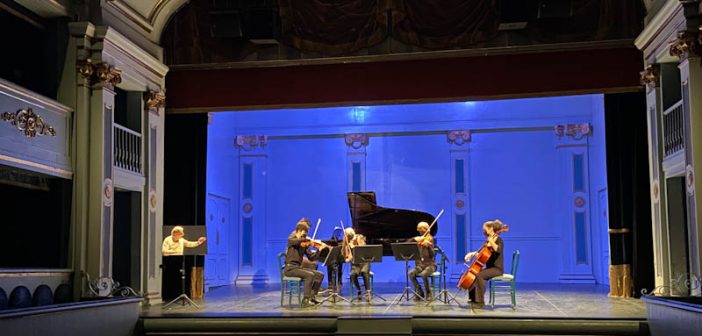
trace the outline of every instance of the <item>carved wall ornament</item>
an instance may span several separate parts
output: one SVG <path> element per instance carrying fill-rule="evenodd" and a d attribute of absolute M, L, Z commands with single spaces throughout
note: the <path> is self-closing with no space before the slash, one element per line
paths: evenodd
<path fill-rule="evenodd" d="M 588 123 L 582 123 L 580 124 L 574 124 L 556 125 L 554 129 L 556 135 L 560 138 L 564 136 L 568 136 L 572 138 L 577 140 L 581 139 L 586 136 L 592 135 L 592 126 Z"/>
<path fill-rule="evenodd" d="M 111 179 L 110 178 L 106 178 L 103 183 L 102 193 L 103 201 L 104 206 L 109 207 L 111 207 L 113 202 L 113 194 L 114 196 L 113 187 L 113 183 Z"/>
<path fill-rule="evenodd" d="M 239 148 L 245 151 L 251 151 L 259 147 L 264 148 L 267 144 L 267 136 L 235 136 L 235 147 Z"/>
<path fill-rule="evenodd" d="M 574 205 L 579 208 L 580 208 L 584 207 L 586 202 L 584 198 L 580 196 L 579 196 L 574 199 Z"/>
<path fill-rule="evenodd" d="M 660 199 L 660 187 L 659 180 L 655 178 L 651 184 L 651 192 L 652 200 L 656 203 L 658 203 Z"/>
<path fill-rule="evenodd" d="M 447 140 L 448 142 L 459 146 L 471 141 L 471 134 L 470 130 L 452 130 L 447 133 Z"/>
<path fill-rule="evenodd" d="M 369 143 L 369 138 L 367 134 L 361 133 L 357 133 L 355 134 L 348 134 L 344 135 L 344 140 L 346 145 L 354 149 L 359 149 L 364 146 L 367 146 Z"/>
<path fill-rule="evenodd" d="M 687 194 L 690 196 L 694 196 L 695 190 L 695 181 L 694 172 L 693 168 L 691 164 L 686 165 L 686 184 Z"/>
<path fill-rule="evenodd" d="M 157 211 L 158 199 L 157 193 L 155 189 L 151 188 L 149 192 L 149 209 L 151 213 L 155 213 Z"/>
<path fill-rule="evenodd" d="M 250 214 L 253 210 L 253 206 L 249 201 L 242 206 L 242 211 L 247 214 Z"/>
<path fill-rule="evenodd" d="M 677 38 L 670 43 L 669 50 L 669 55 L 681 58 L 687 58 L 690 53 L 698 55 L 700 54 L 699 32 L 694 32 L 685 30 L 678 32 Z"/>
<path fill-rule="evenodd" d="M 465 202 L 462 200 L 458 200 L 455 202 L 455 206 L 459 209 L 463 209 L 465 205 Z"/>
<path fill-rule="evenodd" d="M 52 126 L 48 125 L 43 121 L 42 117 L 34 113 L 30 107 L 26 109 L 21 109 L 14 113 L 5 112 L 0 115 L 0 119 L 7 122 L 16 127 L 19 131 L 23 132 L 26 137 L 32 138 L 38 136 L 42 136 L 46 135 L 55 136 L 56 132 Z"/>
<path fill-rule="evenodd" d="M 90 85 L 98 84 L 99 83 L 107 87 L 112 88 L 117 84 L 121 83 L 122 80 L 121 75 L 121 71 L 108 63 L 104 62 L 93 63 L 91 59 L 87 59 L 83 60 L 78 60 L 77 65 L 78 71 L 84 78 L 89 80 Z"/>
<path fill-rule="evenodd" d="M 158 113 L 158 110 L 164 106 L 166 96 L 164 92 L 160 91 L 150 91 L 144 93 L 145 97 L 145 104 L 148 109 L 155 109 Z"/>
<path fill-rule="evenodd" d="M 640 72 L 640 81 L 641 85 L 647 86 L 649 88 L 656 88 L 658 81 L 658 71 L 653 65 L 649 64 L 645 68 L 644 70 Z"/>

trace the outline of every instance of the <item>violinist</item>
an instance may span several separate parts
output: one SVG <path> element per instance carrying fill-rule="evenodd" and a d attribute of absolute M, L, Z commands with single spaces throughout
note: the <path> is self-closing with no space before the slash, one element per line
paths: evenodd
<path fill-rule="evenodd" d="M 496 233 L 503 230 L 504 223 L 497 219 L 493 221 L 488 221 L 483 224 L 483 232 L 487 239 L 485 245 L 493 252 L 485 265 L 485 269 L 478 272 L 474 285 L 469 290 L 470 304 L 473 309 L 484 309 L 484 295 L 486 288 L 486 284 L 488 280 L 504 273 L 504 260 L 503 256 L 504 244 L 503 239 Z M 467 262 L 476 255 L 478 251 L 467 253 L 464 260 Z"/>
<path fill-rule="evenodd" d="M 344 240 L 342 243 L 342 252 L 346 262 L 352 262 L 350 276 L 353 285 L 357 291 L 357 296 L 358 300 L 362 300 L 362 294 L 360 284 L 358 279 L 359 275 L 363 277 L 366 301 L 370 301 L 370 262 L 358 263 L 353 263 L 353 249 L 357 246 L 366 245 L 366 237 L 360 234 L 356 234 L 353 228 L 346 228 L 344 232 Z"/>
<path fill-rule="evenodd" d="M 417 242 L 419 249 L 419 258 L 415 258 L 415 268 L 408 272 L 409 277 L 414 285 L 415 294 L 413 300 L 418 301 L 425 299 L 430 300 L 432 296 L 430 283 L 429 282 L 429 277 L 436 271 L 436 267 L 433 238 L 429 232 L 430 226 L 427 222 L 420 222 L 417 226 L 417 230 L 420 235 L 411 239 Z M 417 279 L 418 275 L 422 277 L 426 290 L 426 294 L 423 290 Z"/>
<path fill-rule="evenodd" d="M 296 225 L 295 231 L 288 237 L 287 249 L 285 259 L 284 276 L 298 277 L 304 280 L 304 294 L 302 304 L 303 308 L 310 307 L 320 303 L 315 297 L 323 281 L 324 273 L 303 267 L 303 259 L 305 255 L 311 260 L 315 260 L 322 249 L 327 248 L 326 244 L 320 241 L 310 239 L 307 235 L 310 225 L 308 218 L 302 218 Z M 317 247 L 318 251 L 312 251 L 311 246 Z"/>

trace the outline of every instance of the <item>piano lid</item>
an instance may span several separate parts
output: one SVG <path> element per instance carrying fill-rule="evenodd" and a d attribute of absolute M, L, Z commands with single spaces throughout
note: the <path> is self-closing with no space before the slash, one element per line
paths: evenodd
<path fill-rule="evenodd" d="M 386 208 L 377 205 L 376 200 L 375 192 L 349 192 L 347 195 L 352 221 L 352 226 L 356 233 L 363 234 L 367 239 L 367 244 L 384 244 L 384 255 L 393 255 L 390 247 L 390 243 L 403 242 L 418 235 L 416 228 L 417 224 L 423 221 L 431 224 L 436 217 L 428 213 L 420 211 L 402 209 Z M 431 233 L 434 237 L 438 231 L 438 222 L 431 228 Z"/>

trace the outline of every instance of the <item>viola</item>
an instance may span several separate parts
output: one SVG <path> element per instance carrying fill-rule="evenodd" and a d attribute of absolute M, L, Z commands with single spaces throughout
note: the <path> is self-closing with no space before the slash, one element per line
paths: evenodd
<path fill-rule="evenodd" d="M 474 258 L 472 262 L 468 268 L 461 277 L 458 282 L 457 287 L 463 289 L 468 290 L 472 287 L 476 280 L 478 274 L 485 266 L 487 262 L 490 258 L 493 252 L 491 248 L 489 248 L 487 240 L 478 251 Z M 498 235 L 509 230 L 509 225 L 503 225 L 502 229 L 494 233 Z"/>

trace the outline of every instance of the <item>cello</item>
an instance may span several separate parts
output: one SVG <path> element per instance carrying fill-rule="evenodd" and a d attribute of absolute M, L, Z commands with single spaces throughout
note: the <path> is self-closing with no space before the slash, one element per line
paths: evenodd
<path fill-rule="evenodd" d="M 468 290 L 472 287 L 476 280 L 478 273 L 483 269 L 493 253 L 492 249 L 488 247 L 487 240 L 483 245 L 477 252 L 473 260 L 467 270 L 463 274 L 459 280 L 457 286 L 458 288 Z M 499 230 L 494 232 L 495 235 L 498 235 L 509 230 L 509 225 L 502 225 L 502 228 Z"/>

